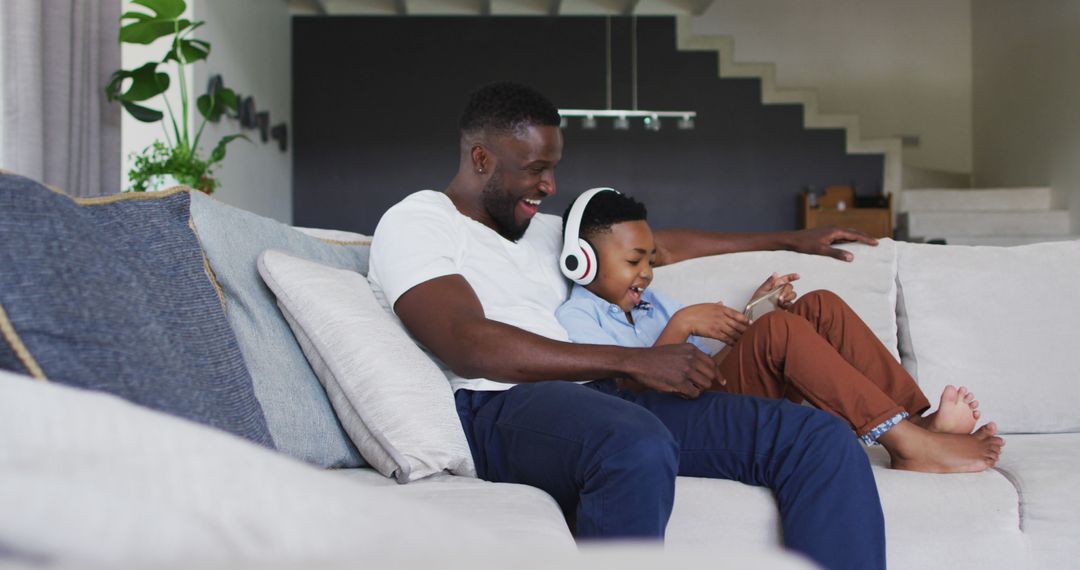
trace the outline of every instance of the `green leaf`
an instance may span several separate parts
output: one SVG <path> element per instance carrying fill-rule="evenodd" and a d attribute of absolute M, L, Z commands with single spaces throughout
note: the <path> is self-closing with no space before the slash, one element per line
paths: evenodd
<path fill-rule="evenodd" d="M 168 54 L 163 61 L 179 61 L 177 53 L 178 49 L 187 64 L 195 61 L 204 60 L 208 57 L 210 50 L 210 44 L 204 40 L 192 39 L 178 39 L 173 42 L 173 45 Z"/>
<path fill-rule="evenodd" d="M 225 107 L 233 112 L 237 112 L 239 100 L 237 95 L 233 90 L 226 88 L 222 88 L 217 91 L 216 96 L 221 99 Z"/>
<path fill-rule="evenodd" d="M 246 136 L 242 134 L 236 134 L 223 137 L 211 153 L 208 162 L 210 165 L 222 161 L 225 157 L 225 149 L 226 145 L 236 139 L 241 138 L 250 142 L 250 139 Z"/>
<path fill-rule="evenodd" d="M 187 28 L 191 26 L 191 22 L 185 19 L 178 20 L 172 19 L 146 19 L 125 25 L 120 29 L 119 38 L 121 42 L 147 45 L 152 43 L 156 40 Z"/>
<path fill-rule="evenodd" d="M 156 70 L 157 62 L 150 62 L 132 71 L 121 70 L 113 74 L 112 79 L 107 89 L 115 89 L 113 97 L 122 101 L 143 101 L 167 91 L 170 84 L 170 76 L 166 73 L 161 73 Z M 129 77 L 132 81 L 127 91 L 119 94 L 120 82 Z"/>
<path fill-rule="evenodd" d="M 174 19 L 183 14 L 186 8 L 186 4 L 184 0 L 131 0 L 133 4 L 141 5 L 148 8 L 154 12 L 157 19 Z"/>
<path fill-rule="evenodd" d="M 142 122 L 151 123 L 160 121 L 163 117 L 163 113 L 159 111 L 138 105 L 128 101 L 122 101 L 123 107 L 136 119 Z"/>
<path fill-rule="evenodd" d="M 226 88 L 220 88 L 213 92 L 209 92 L 199 97 L 196 101 L 196 105 L 201 115 L 211 122 L 218 122 L 223 114 L 228 110 L 236 111 L 238 99 L 234 91 Z"/>
<path fill-rule="evenodd" d="M 216 122 L 220 119 L 221 113 L 219 112 L 215 113 L 215 98 L 208 94 L 203 94 L 196 99 L 196 106 L 201 115 L 208 120 L 212 122 Z"/>

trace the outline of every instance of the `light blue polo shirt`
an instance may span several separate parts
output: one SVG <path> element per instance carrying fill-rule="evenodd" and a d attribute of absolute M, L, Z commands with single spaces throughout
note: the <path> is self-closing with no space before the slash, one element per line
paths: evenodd
<path fill-rule="evenodd" d="M 643 292 L 641 301 L 631 312 L 635 324 L 630 323 L 620 307 L 601 298 L 580 285 L 574 284 L 568 300 L 557 309 L 556 316 L 574 343 L 585 344 L 615 345 L 629 347 L 651 347 L 669 322 L 672 315 L 683 307 L 680 303 L 648 288 Z M 698 337 L 690 336 L 688 341 L 710 355 L 709 350 Z"/>

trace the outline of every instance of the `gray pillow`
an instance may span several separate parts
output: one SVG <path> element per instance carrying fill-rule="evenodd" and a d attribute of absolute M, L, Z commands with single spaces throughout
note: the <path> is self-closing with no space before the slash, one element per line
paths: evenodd
<path fill-rule="evenodd" d="M 320 467 L 343 468 L 365 466 L 364 461 L 340 425 L 324 389 L 312 370 L 290 329 L 277 307 L 275 298 L 259 276 L 256 259 L 265 249 L 278 249 L 321 263 L 366 274 L 369 248 L 368 243 L 327 242 L 307 236 L 282 223 L 231 207 L 199 193 L 192 193 L 191 214 L 204 249 L 225 298 L 226 312 L 252 376 L 255 393 L 262 405 L 269 428 L 280 451 Z"/>
<path fill-rule="evenodd" d="M 228 431 L 273 449 L 273 443 L 234 336 L 224 316 L 220 300 L 206 272 L 205 258 L 189 223 L 189 195 L 183 191 L 88 200 L 81 205 L 26 178 L 0 174 L 0 329 L 3 333 L 0 367 L 69 385 L 112 393 L 139 404 Z"/>

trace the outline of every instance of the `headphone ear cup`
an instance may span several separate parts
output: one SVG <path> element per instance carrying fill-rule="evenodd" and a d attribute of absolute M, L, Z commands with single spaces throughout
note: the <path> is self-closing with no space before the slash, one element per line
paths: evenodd
<path fill-rule="evenodd" d="M 585 266 L 584 272 L 580 278 L 574 281 L 584 286 L 589 285 L 595 278 L 597 274 L 599 261 L 594 249 L 585 239 L 578 239 L 579 245 Z"/>

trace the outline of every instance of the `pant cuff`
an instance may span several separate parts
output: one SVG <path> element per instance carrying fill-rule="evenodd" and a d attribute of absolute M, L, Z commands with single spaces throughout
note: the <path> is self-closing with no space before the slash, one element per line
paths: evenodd
<path fill-rule="evenodd" d="M 881 423 L 873 428 L 865 434 L 859 436 L 861 441 L 867 446 L 878 445 L 877 439 L 886 432 L 909 416 L 908 412 L 902 411 Z"/>

